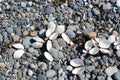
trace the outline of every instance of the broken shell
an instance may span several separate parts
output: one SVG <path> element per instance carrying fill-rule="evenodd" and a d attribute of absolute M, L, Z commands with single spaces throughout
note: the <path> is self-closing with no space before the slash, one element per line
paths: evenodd
<path fill-rule="evenodd" d="M 41 48 L 43 45 L 44 44 L 39 42 L 35 42 L 31 44 L 32 47 L 37 48 Z"/>
<path fill-rule="evenodd" d="M 54 32 L 56 28 L 56 24 L 53 22 L 49 22 L 48 24 L 48 28 L 46 32 L 46 37 L 48 37 Z"/>
<path fill-rule="evenodd" d="M 48 38 L 51 40 L 53 40 L 57 38 L 58 37 L 58 33 L 54 32 L 56 33 L 50 34 L 52 35 Z"/>
<path fill-rule="evenodd" d="M 14 58 L 19 58 L 24 54 L 24 50 L 16 50 L 13 55 Z"/>
<path fill-rule="evenodd" d="M 71 41 L 67 34 L 66 33 L 62 33 L 62 38 L 68 43 L 72 42 Z"/>
<path fill-rule="evenodd" d="M 17 49 L 24 49 L 24 46 L 20 43 L 15 43 L 17 44 L 13 44 L 12 46 Z"/>
<path fill-rule="evenodd" d="M 47 49 L 49 52 L 52 47 L 52 43 L 49 39 L 47 42 Z"/>
<path fill-rule="evenodd" d="M 53 61 L 53 58 L 50 53 L 46 52 L 44 52 L 44 55 L 46 58 L 47 59 L 50 61 Z"/>
<path fill-rule="evenodd" d="M 90 40 L 85 43 L 85 48 L 86 50 L 90 50 L 93 46 L 94 45 L 92 40 Z"/>
<path fill-rule="evenodd" d="M 90 51 L 89 49 L 89 54 L 95 55 L 96 54 L 99 52 L 99 48 L 97 47 L 92 48 Z"/>
<path fill-rule="evenodd" d="M 56 32 L 59 34 L 63 33 L 65 30 L 65 26 L 63 25 L 58 25 L 56 28 Z"/>
<path fill-rule="evenodd" d="M 108 40 L 104 39 L 102 39 L 101 41 L 100 39 L 99 46 L 102 48 L 109 48 L 111 44 Z"/>

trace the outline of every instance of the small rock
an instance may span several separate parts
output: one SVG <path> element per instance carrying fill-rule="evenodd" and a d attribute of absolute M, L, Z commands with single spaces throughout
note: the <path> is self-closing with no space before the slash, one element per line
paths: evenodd
<path fill-rule="evenodd" d="M 108 41 L 112 43 L 115 42 L 115 35 L 111 35 L 108 37 Z"/>
<path fill-rule="evenodd" d="M 97 47 L 92 48 L 90 51 L 89 49 L 89 54 L 94 55 L 98 53 L 99 52 L 99 48 Z"/>
<path fill-rule="evenodd" d="M 34 32 L 30 32 L 30 36 L 33 36 L 31 37 L 37 36 L 37 31 L 32 31 Z"/>
<path fill-rule="evenodd" d="M 70 71 L 74 70 L 73 69 L 73 67 L 71 66 L 67 66 L 66 69 Z"/>
<path fill-rule="evenodd" d="M 91 38 L 96 38 L 97 34 L 98 33 L 92 31 L 88 33 L 88 36 Z"/>
<path fill-rule="evenodd" d="M 52 43 L 51 40 L 48 40 L 46 45 L 47 47 L 47 49 L 49 52 L 52 47 Z"/>
<path fill-rule="evenodd" d="M 66 32 L 67 35 L 71 38 L 75 38 L 75 34 L 71 29 L 67 29 Z"/>
<path fill-rule="evenodd" d="M 43 43 L 38 42 L 34 42 L 33 44 L 32 42 L 32 47 L 35 48 L 41 48 L 43 45 Z"/>
<path fill-rule="evenodd" d="M 77 68 L 76 68 L 72 70 L 72 74 L 80 74 L 84 72 L 85 70 L 85 68 L 83 67 L 79 67 Z"/>
<path fill-rule="evenodd" d="M 120 0 L 117 0 L 116 3 L 117 6 L 120 7 Z"/>
<path fill-rule="evenodd" d="M 16 50 L 13 55 L 14 58 L 18 58 L 22 57 L 23 53 L 24 55 L 24 50 Z"/>
<path fill-rule="evenodd" d="M 49 78 L 54 77 L 56 74 L 57 73 L 53 70 L 50 70 L 46 71 L 46 76 Z"/>
<path fill-rule="evenodd" d="M 24 7 L 26 7 L 26 3 L 25 2 L 21 2 L 21 6 Z"/>
<path fill-rule="evenodd" d="M 63 33 L 65 30 L 65 26 L 63 25 L 59 25 L 57 26 L 55 31 L 59 34 Z"/>
<path fill-rule="evenodd" d="M 105 71 L 105 72 L 108 76 L 112 76 L 114 73 L 118 72 L 118 71 L 117 67 L 108 67 Z"/>
<path fill-rule="evenodd" d="M 119 33 L 118 32 L 114 30 L 112 34 L 113 35 L 116 37 L 117 37 Z"/>
<path fill-rule="evenodd" d="M 44 55 L 46 58 L 47 59 L 50 61 L 53 61 L 53 58 L 50 53 L 46 52 L 44 52 Z"/>
<path fill-rule="evenodd" d="M 20 63 L 18 62 L 17 61 L 14 65 L 15 70 L 16 69 L 20 67 Z"/>
<path fill-rule="evenodd" d="M 18 35 L 14 35 L 13 39 L 15 43 L 16 42 L 19 41 L 20 37 Z"/>
<path fill-rule="evenodd" d="M 9 34 L 13 33 L 13 28 L 11 27 L 7 28 L 6 29 Z"/>
<path fill-rule="evenodd" d="M 24 49 L 24 46 L 20 43 L 15 43 L 17 44 L 13 44 L 12 46 L 17 49 Z"/>
<path fill-rule="evenodd" d="M 26 29 L 24 32 L 23 30 L 23 36 L 25 36 L 29 35 L 29 33 Z"/>
<path fill-rule="evenodd" d="M 62 76 L 57 79 L 59 80 L 65 80 L 64 77 L 63 78 Z"/>
<path fill-rule="evenodd" d="M 105 80 L 105 77 L 103 76 L 97 76 L 97 80 Z"/>
<path fill-rule="evenodd" d="M 73 58 L 70 62 L 70 63 L 73 67 L 77 67 L 85 64 L 83 62 L 81 59 L 77 58 L 74 59 Z"/>
<path fill-rule="evenodd" d="M 59 38 L 58 41 L 59 45 L 63 47 L 66 47 L 66 42 L 61 38 Z"/>
<path fill-rule="evenodd" d="M 114 80 L 110 77 L 107 77 L 107 80 Z"/>
<path fill-rule="evenodd" d="M 58 37 L 58 33 L 54 32 L 56 33 L 51 34 L 49 38 L 50 40 L 54 40 Z"/>
<path fill-rule="evenodd" d="M 36 67 L 34 64 L 30 64 L 30 67 L 31 69 L 35 69 Z"/>
<path fill-rule="evenodd" d="M 57 40 L 52 40 L 53 47 L 58 50 L 60 49 L 60 46 Z"/>
<path fill-rule="evenodd" d="M 3 40 L 3 37 L 1 33 L 0 35 L 0 42 L 4 41 Z"/>
<path fill-rule="evenodd" d="M 113 52 L 111 51 L 106 49 L 102 49 L 101 47 L 100 51 L 105 54 L 109 54 Z"/>
<path fill-rule="evenodd" d="M 71 41 L 67 34 L 66 33 L 62 33 L 62 35 L 61 35 L 64 40 L 68 43 L 72 42 Z"/>
<path fill-rule="evenodd" d="M 95 68 L 95 66 L 87 66 L 86 69 L 90 72 L 92 72 Z"/>
<path fill-rule="evenodd" d="M 31 76 L 33 75 L 33 71 L 29 69 L 28 70 L 28 75 Z"/>
<path fill-rule="evenodd" d="M 116 80 L 120 80 L 120 71 L 116 72 L 114 75 L 114 79 Z"/>
<path fill-rule="evenodd" d="M 108 10 L 112 9 L 112 7 L 111 3 L 105 3 L 107 4 L 103 4 L 102 8 L 104 9 L 102 10 Z"/>
<path fill-rule="evenodd" d="M 31 38 L 38 42 L 43 43 L 44 43 L 44 40 L 41 38 L 37 36 L 35 37 Z"/>
<path fill-rule="evenodd" d="M 24 19 L 26 17 L 26 13 L 24 12 L 20 12 L 21 15 Z"/>
<path fill-rule="evenodd" d="M 47 69 L 47 64 L 46 63 L 42 63 L 40 66 L 40 69 L 44 71 Z"/>
<path fill-rule="evenodd" d="M 99 46 L 102 48 L 109 48 L 111 44 L 108 40 L 104 39 L 102 39 L 101 41 L 100 39 Z"/>
<path fill-rule="evenodd" d="M 6 64 L 2 62 L 0 62 L 0 68 L 2 68 L 6 67 Z"/>
<path fill-rule="evenodd" d="M 38 80 L 47 80 L 47 77 L 43 74 L 38 74 L 37 79 Z"/>
<path fill-rule="evenodd" d="M 49 5 L 48 5 L 45 10 L 46 15 L 47 14 L 50 14 L 55 13 L 55 8 Z"/>
<path fill-rule="evenodd" d="M 119 58 L 120 56 L 120 50 L 118 50 L 117 52 L 116 50 L 116 54 Z"/>
<path fill-rule="evenodd" d="M 85 43 L 85 48 L 86 50 L 90 50 L 93 46 L 93 44 L 92 40 L 90 40 Z"/>
<path fill-rule="evenodd" d="M 95 15 L 99 15 L 100 13 L 99 9 L 93 8 L 93 10 L 92 10 Z"/>

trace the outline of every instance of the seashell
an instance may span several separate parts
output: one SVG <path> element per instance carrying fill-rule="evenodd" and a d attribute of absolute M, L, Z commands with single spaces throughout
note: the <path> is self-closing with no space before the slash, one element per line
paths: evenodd
<path fill-rule="evenodd" d="M 99 46 L 102 48 L 109 48 L 111 44 L 108 40 L 104 39 L 102 39 L 101 41 L 100 39 Z"/>
<path fill-rule="evenodd" d="M 24 50 L 16 50 L 13 55 L 14 58 L 19 58 L 25 53 Z"/>
<path fill-rule="evenodd" d="M 67 34 L 66 33 L 62 33 L 62 38 L 68 43 L 72 42 L 71 41 Z"/>
<path fill-rule="evenodd" d="M 92 40 L 88 40 L 85 44 L 85 48 L 86 50 L 90 50 L 93 46 L 94 45 Z"/>
<path fill-rule="evenodd" d="M 81 59 L 77 58 L 74 59 L 73 58 L 70 62 L 70 64 L 74 67 L 78 67 L 85 64 L 83 62 Z"/>
<path fill-rule="evenodd" d="M 54 32 L 56 33 L 51 34 L 49 38 L 51 40 L 53 40 L 57 38 L 58 37 L 58 33 Z"/>
<path fill-rule="evenodd" d="M 58 50 L 60 49 L 60 46 L 57 40 L 53 40 L 52 43 L 54 48 Z"/>
<path fill-rule="evenodd" d="M 80 74 L 84 72 L 85 71 L 85 67 L 77 67 L 79 68 L 75 68 L 72 70 L 72 74 Z"/>
<path fill-rule="evenodd" d="M 49 52 L 52 47 L 52 43 L 51 40 L 48 40 L 47 43 L 47 49 Z"/>
<path fill-rule="evenodd" d="M 53 22 L 49 22 L 48 24 L 48 28 L 46 32 L 46 37 L 48 37 L 54 32 L 56 28 L 56 24 Z"/>
<path fill-rule="evenodd" d="M 30 45 L 34 48 L 41 48 L 43 45 L 44 44 L 39 42 L 35 42 Z"/>
<path fill-rule="evenodd" d="M 38 37 L 33 37 L 34 40 L 41 43 L 44 43 L 44 40 L 41 38 L 37 36 Z"/>
<path fill-rule="evenodd" d="M 66 32 L 67 35 L 71 38 L 75 38 L 75 34 L 71 29 L 67 29 Z"/>
<path fill-rule="evenodd" d="M 89 54 L 94 55 L 98 53 L 99 52 L 99 48 L 97 47 L 92 48 L 90 51 L 89 49 Z"/>
<path fill-rule="evenodd" d="M 66 42 L 61 38 L 59 38 L 58 41 L 59 45 L 63 47 L 66 47 Z"/>
<path fill-rule="evenodd" d="M 57 26 L 55 31 L 59 34 L 63 33 L 65 30 L 65 26 L 63 25 L 59 25 Z"/>
<path fill-rule="evenodd" d="M 106 49 L 102 49 L 101 47 L 100 51 L 103 53 L 107 54 L 111 53 L 111 51 Z"/>
<path fill-rule="evenodd" d="M 50 61 L 53 61 L 53 58 L 50 53 L 46 52 L 44 52 L 44 55 L 46 58 L 47 59 Z"/>
<path fill-rule="evenodd" d="M 111 35 L 108 37 L 108 41 L 112 43 L 115 42 L 115 35 Z"/>
<path fill-rule="evenodd" d="M 13 44 L 12 46 L 17 49 L 24 49 L 24 46 L 20 43 L 15 43 L 17 44 Z"/>

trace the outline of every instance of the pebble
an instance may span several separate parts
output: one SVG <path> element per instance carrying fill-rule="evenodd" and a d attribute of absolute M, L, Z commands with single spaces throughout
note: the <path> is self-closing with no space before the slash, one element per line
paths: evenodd
<path fill-rule="evenodd" d="M 50 40 L 54 40 L 58 37 L 58 33 L 54 33 L 50 35 L 52 36 L 49 37 Z"/>
<path fill-rule="evenodd" d="M 37 79 L 38 80 L 47 80 L 47 77 L 43 74 L 38 74 Z"/>
<path fill-rule="evenodd" d="M 14 68 L 17 69 L 20 67 L 20 63 L 18 62 L 17 61 L 14 65 Z"/>
<path fill-rule="evenodd" d="M 28 75 L 31 76 L 33 75 L 33 71 L 30 69 L 28 69 Z"/>
<path fill-rule="evenodd" d="M 89 72 L 93 72 L 91 71 L 95 70 L 95 66 L 87 66 L 86 68 Z"/>
<path fill-rule="evenodd" d="M 6 29 L 9 34 L 13 33 L 13 29 L 14 28 L 10 27 Z"/>
<path fill-rule="evenodd" d="M 66 47 L 66 42 L 61 38 L 59 38 L 58 41 L 59 45 L 63 47 Z"/>
<path fill-rule="evenodd" d="M 30 64 L 30 68 L 32 69 L 36 69 L 36 65 L 34 64 Z"/>
<path fill-rule="evenodd" d="M 49 5 L 48 5 L 45 10 L 46 15 L 47 14 L 50 14 L 55 13 L 55 8 Z"/>
<path fill-rule="evenodd" d="M 109 48 L 111 44 L 108 40 L 104 39 L 103 39 L 99 42 L 99 46 L 102 48 Z"/>
<path fill-rule="evenodd" d="M 120 56 L 120 50 L 118 50 L 117 52 L 116 50 L 116 54 L 119 58 Z"/>
<path fill-rule="evenodd" d="M 20 43 L 15 43 L 17 44 L 13 44 L 12 46 L 17 49 L 24 49 L 24 46 Z"/>
<path fill-rule="evenodd" d="M 20 39 L 21 38 L 17 35 L 13 35 L 15 36 L 13 38 L 14 42 L 18 42 Z"/>
<path fill-rule="evenodd" d="M 89 49 L 89 54 L 94 55 L 98 53 L 99 52 L 99 48 L 97 47 L 92 48 L 90 51 Z"/>
<path fill-rule="evenodd" d="M 114 80 L 110 77 L 107 77 L 107 80 Z"/>
<path fill-rule="evenodd" d="M 112 51 L 105 49 L 101 48 L 100 51 L 105 54 L 109 54 L 113 52 Z"/>
<path fill-rule="evenodd" d="M 105 3 L 107 4 L 103 4 L 102 8 L 104 9 L 102 10 L 108 10 L 112 9 L 112 7 L 111 3 Z"/>
<path fill-rule="evenodd" d="M 115 40 L 115 35 L 111 35 L 108 37 L 108 41 L 112 43 L 115 42 L 116 38 Z"/>
<path fill-rule="evenodd" d="M 44 52 L 44 55 L 46 58 L 47 59 L 50 61 L 53 61 L 53 58 L 50 53 L 46 52 Z"/>
<path fill-rule="evenodd" d="M 119 71 L 118 70 L 117 67 L 112 66 L 114 67 L 109 66 L 111 67 L 106 68 L 105 73 L 108 75 L 106 76 L 111 76 L 115 73 Z"/>
<path fill-rule="evenodd" d="M 33 36 L 31 37 L 37 36 L 37 31 L 32 31 L 34 32 L 30 32 L 30 36 Z"/>
<path fill-rule="evenodd" d="M 67 29 L 66 32 L 67 35 L 71 38 L 75 38 L 76 35 L 75 34 L 71 29 Z"/>
<path fill-rule="evenodd" d="M 29 35 L 29 33 L 26 29 L 24 32 L 23 30 L 23 36 L 25 36 Z"/>
<path fill-rule="evenodd" d="M 58 34 L 62 34 L 65 30 L 65 26 L 63 25 L 57 25 L 56 30 L 55 30 Z"/>
<path fill-rule="evenodd" d="M 26 3 L 25 2 L 21 2 L 21 6 L 24 7 L 26 7 Z"/>
<path fill-rule="evenodd" d="M 0 62 L 0 68 L 2 68 L 6 67 L 6 64 L 2 62 Z"/>
<path fill-rule="evenodd" d="M 86 42 L 84 47 L 85 47 L 86 50 L 90 50 L 93 46 L 93 44 L 92 40 L 90 40 Z"/>
<path fill-rule="evenodd" d="M 71 66 L 67 66 L 66 69 L 70 71 L 74 70 L 73 69 L 73 67 Z"/>
<path fill-rule="evenodd" d="M 60 48 L 60 46 L 57 40 L 52 40 L 52 44 L 55 49 L 59 50 Z"/>
<path fill-rule="evenodd" d="M 78 67 L 84 65 L 84 64 L 82 60 L 78 58 L 74 58 L 76 59 L 72 59 L 70 62 L 70 64 L 74 67 Z"/>
<path fill-rule="evenodd" d="M 24 53 L 24 50 L 16 50 L 13 55 L 14 58 L 21 58 Z"/>
<path fill-rule="evenodd" d="M 43 45 L 44 44 L 39 42 L 35 42 L 31 44 L 33 48 L 41 48 Z"/>
<path fill-rule="evenodd" d="M 0 42 L 4 41 L 3 40 L 3 37 L 1 33 L 0 35 Z"/>
<path fill-rule="evenodd" d="M 41 38 L 37 36 L 35 37 L 31 38 L 38 42 L 43 43 L 44 43 L 44 40 Z"/>
<path fill-rule="evenodd" d="M 48 40 L 46 45 L 47 47 L 47 49 L 49 52 L 52 47 L 52 43 L 51 40 Z"/>
<path fill-rule="evenodd" d="M 96 32 L 90 31 L 87 35 L 91 38 L 96 38 L 97 34 Z"/>
<path fill-rule="evenodd" d="M 116 3 L 117 6 L 120 7 L 120 0 L 117 0 Z"/>
<path fill-rule="evenodd" d="M 97 80 L 105 80 L 105 77 L 103 76 L 97 76 Z"/>
<path fill-rule="evenodd" d="M 47 70 L 46 72 L 46 76 L 49 78 L 54 77 L 56 74 L 57 73 L 53 70 Z"/>
<path fill-rule="evenodd" d="M 116 80 L 120 80 L 120 71 L 116 72 L 114 75 L 114 79 Z"/>
<path fill-rule="evenodd" d="M 77 67 L 79 68 L 75 68 L 72 70 L 72 74 L 80 74 L 84 72 L 85 70 L 85 68 L 83 67 Z"/>
<path fill-rule="evenodd" d="M 62 35 L 61 35 L 64 40 L 68 43 L 72 42 L 71 41 L 67 34 L 66 33 L 62 33 Z"/>
<path fill-rule="evenodd" d="M 40 69 L 44 71 L 47 69 L 47 64 L 45 63 L 41 63 L 41 65 L 39 64 L 40 65 Z"/>
<path fill-rule="evenodd" d="M 95 15 L 99 15 L 100 13 L 99 9 L 93 8 L 93 10 L 92 10 Z"/>

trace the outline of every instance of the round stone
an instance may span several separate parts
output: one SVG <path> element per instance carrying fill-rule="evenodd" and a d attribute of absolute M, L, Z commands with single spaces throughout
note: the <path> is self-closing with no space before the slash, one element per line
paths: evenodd
<path fill-rule="evenodd" d="M 97 47 L 92 48 L 90 51 L 89 49 L 89 54 L 94 55 L 98 53 L 99 52 L 99 48 Z"/>
<path fill-rule="evenodd" d="M 18 62 L 17 61 L 14 65 L 15 70 L 16 69 L 20 67 L 20 63 Z"/>
<path fill-rule="evenodd" d="M 16 50 L 13 55 L 14 58 L 21 58 L 24 53 L 24 50 Z"/>
<path fill-rule="evenodd" d="M 31 37 L 37 36 L 37 31 L 32 31 L 34 32 L 30 32 L 30 36 L 33 36 Z"/>
<path fill-rule="evenodd" d="M 119 58 L 120 56 L 120 50 L 118 50 L 117 52 L 116 50 L 116 54 Z"/>
<path fill-rule="evenodd" d="M 112 43 L 115 42 L 115 35 L 111 35 L 108 37 L 108 41 Z"/>
<path fill-rule="evenodd" d="M 45 10 L 46 15 L 47 14 L 51 14 L 55 12 L 55 8 L 49 5 L 48 5 Z"/>
<path fill-rule="evenodd" d="M 100 39 L 99 46 L 102 48 L 109 48 L 111 44 L 108 40 L 104 39 L 102 39 L 101 41 Z"/>
<path fill-rule="evenodd" d="M 70 63 L 73 67 L 77 67 L 85 64 L 83 62 L 81 59 L 77 58 L 74 59 L 73 58 L 70 62 Z"/>
<path fill-rule="evenodd" d="M 14 35 L 13 39 L 15 43 L 16 42 L 19 41 L 20 37 L 18 35 Z"/>
<path fill-rule="evenodd" d="M 47 59 L 50 61 L 53 61 L 53 58 L 50 53 L 46 52 L 44 52 L 44 55 L 46 58 Z"/>
<path fill-rule="evenodd" d="M 53 70 L 49 70 L 46 72 L 46 76 L 49 78 L 54 77 L 56 74 L 57 73 Z"/>
<path fill-rule="evenodd" d="M 66 33 L 70 38 L 74 38 L 75 37 L 75 33 L 70 29 L 68 29 L 67 28 Z"/>
<path fill-rule="evenodd" d="M 29 69 L 28 70 L 28 75 L 31 76 L 33 75 L 33 71 Z"/>

